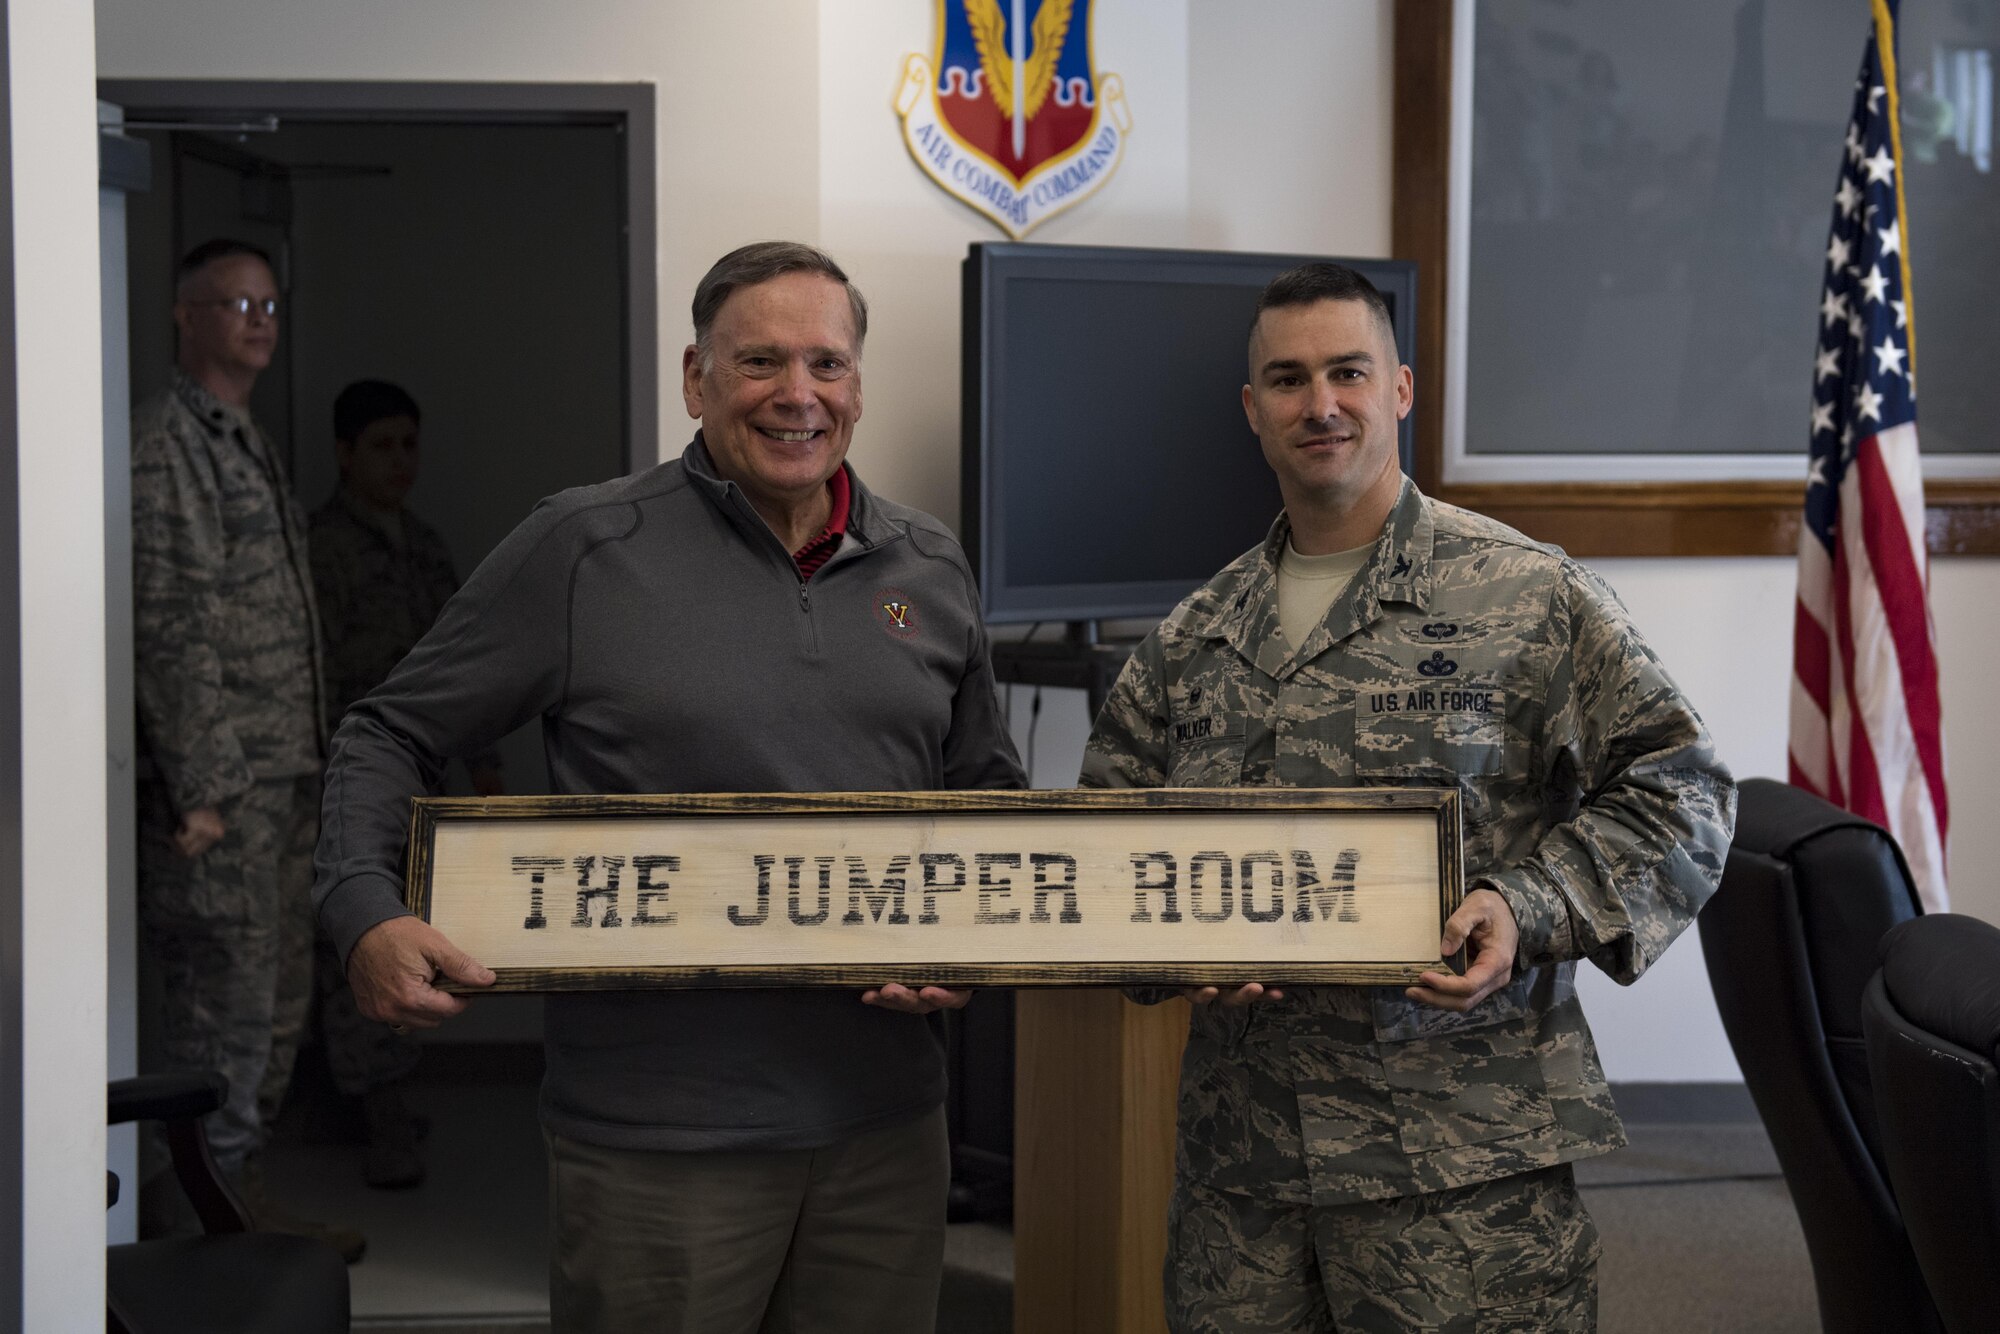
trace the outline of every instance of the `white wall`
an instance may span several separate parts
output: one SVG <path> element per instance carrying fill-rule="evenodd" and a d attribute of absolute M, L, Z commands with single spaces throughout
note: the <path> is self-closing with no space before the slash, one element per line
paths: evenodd
<path fill-rule="evenodd" d="M 1221 249 L 1381 258 L 1391 252 L 1393 6 L 1376 0 L 1262 0 L 1252 8 L 1234 0 L 1190 0 L 1191 180 L 1187 245 Z"/>
<path fill-rule="evenodd" d="M 1050 243 L 1212 247 L 1381 256 L 1389 244 L 1389 23 L 1377 2 L 1282 0 L 1257 7 L 1258 32 L 1285 35 L 1275 63 L 1244 39 L 1243 8 L 1217 0 L 1099 0 L 1093 37 L 1098 68 L 1123 77 L 1134 122 L 1125 161 L 1095 196 L 1035 229 L 1028 240 Z M 882 491 L 955 522 L 958 507 L 959 267 L 971 240 L 1006 240 L 998 230 L 935 186 L 909 159 L 890 108 L 903 53 L 931 50 L 934 6 L 918 2 L 825 6 L 819 48 L 819 242 L 840 258 L 870 297 L 873 326 L 865 364 L 866 423 L 857 437 L 856 465 Z M 1320 83 L 1282 140 L 1254 127 L 1269 108 L 1266 89 Z M 1315 52 L 1342 51 L 1367 77 L 1325 82 Z M 1278 171 L 1278 162 L 1307 138 L 1333 151 L 1314 150 Z"/>
<path fill-rule="evenodd" d="M 958 507 L 960 264 L 972 240 L 1006 240 L 996 228 L 939 189 L 916 167 L 904 145 L 891 103 L 905 53 L 931 51 L 934 7 L 926 2 L 845 6 L 827 4 L 819 54 L 819 242 L 839 258 L 871 300 L 871 332 L 864 361 L 865 415 L 853 456 L 857 470 L 882 492 L 955 522 Z M 1123 75 L 1135 124 L 1121 169 L 1085 204 L 1062 213 L 1032 233 L 1030 240 L 1087 244 L 1181 245 L 1187 212 L 1188 33 L 1186 0 L 1109 0 L 1095 18 L 1095 42 L 1100 68 Z"/>
<path fill-rule="evenodd" d="M 902 55 L 931 45 L 932 0 L 779 0 L 700 6 L 641 0 L 581 0 L 558 8 L 528 0 L 355 0 L 277 7 L 251 0 L 99 0 L 101 73 L 129 77 L 649 80 L 660 85 L 659 192 L 664 444 L 676 450 L 688 431 L 672 405 L 687 298 L 706 263 L 744 239 L 783 235 L 819 241 L 844 259 L 869 293 L 877 315 L 865 362 L 868 412 L 856 442 L 856 465 L 887 493 L 955 519 L 958 422 L 958 261 L 967 242 L 1001 234 L 927 182 L 903 148 L 890 104 Z M 1123 74 L 1135 123 L 1124 165 L 1094 198 L 1037 229 L 1032 240 L 1386 254 L 1389 246 L 1392 4 L 1387 0 L 1102 0 L 1094 31 L 1099 67 Z M 1714 728 L 1727 759 L 1743 774 L 1781 774 L 1790 626 L 1789 564 L 1781 560 L 1601 562 Z M 1976 700 L 1991 654 L 2000 562 L 1942 561 L 1934 606 L 1944 647 L 1959 908 L 2000 920 L 2000 835 L 1982 815 L 2000 789 L 2000 746 Z M 1618 1079 L 1733 1079 L 1692 936 L 1634 991 L 1592 987 L 1588 1001 L 1611 1074 Z M 1038 744 L 1043 783 L 1073 775 L 1085 724 L 1079 697 L 1049 691 Z M 1017 726 L 1025 726 L 1027 692 L 1017 691 Z"/>
<path fill-rule="evenodd" d="M 1794 565 L 1788 558 L 1724 560 L 1598 560 L 1590 562 L 1612 583 L 1710 724 L 1726 760 L 1739 776 L 1785 777 Z M 2000 785 L 2000 722 L 1984 704 L 1984 682 L 2000 644 L 2000 623 L 1989 610 L 2000 602 L 2000 560 L 1959 557 L 1934 561 L 1932 606 L 1939 647 L 1947 747 L 1947 775 L 1954 812 L 1950 854 L 1952 910 L 2000 923 L 2000 826 L 1988 816 Z"/>
<path fill-rule="evenodd" d="M 1787 558 L 1703 560 L 1594 560 L 1711 727 L 1726 762 L 1738 776 L 1785 777 L 1795 566 Z M 1955 812 L 1951 854 L 1953 910 L 2000 923 L 2000 828 L 1987 814 L 2000 787 L 2000 724 L 1983 705 L 1984 683 L 2000 639 L 1991 608 L 2000 602 L 2000 560 L 1958 558 L 1936 561 L 1933 570 L 1933 612 L 1938 634 L 1947 740 L 1947 775 Z M 1586 968 L 1581 991 L 1610 1077 L 1616 1080 L 1716 1080 L 1740 1078 L 1715 1014 L 1695 934 L 1690 931 L 1644 979 L 1625 990 Z"/>
<path fill-rule="evenodd" d="M 102 1329 L 101 1253 L 104 1242 L 107 763 L 104 552 L 96 116 L 90 13 L 60 0 L 13 0 L 7 5 L 18 404 L 20 524 L 20 577 L 22 824 L 22 1120 L 22 1329 L 57 1331 Z"/>

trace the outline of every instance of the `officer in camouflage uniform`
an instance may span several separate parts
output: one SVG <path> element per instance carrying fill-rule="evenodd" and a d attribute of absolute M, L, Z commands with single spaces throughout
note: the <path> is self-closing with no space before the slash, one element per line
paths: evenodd
<path fill-rule="evenodd" d="M 1456 785 L 1463 801 L 1467 898 L 1447 924 L 1440 952 L 1469 948 L 1467 973 L 1431 972 L 1412 988 L 1288 988 L 1251 981 L 1225 995 L 1199 988 L 1184 1059 L 1166 1285 L 1172 1328 L 1190 1332 L 1593 1330 L 1598 1242 L 1568 1165 L 1625 1142 L 1574 986 L 1580 957 L 1628 984 L 1658 958 L 1715 888 L 1733 826 L 1735 789 L 1706 732 L 1608 588 L 1584 567 L 1498 523 L 1422 496 L 1397 468 L 1396 426 L 1411 404 L 1409 369 L 1398 365 L 1385 305 L 1366 279 L 1337 265 L 1311 265 L 1275 279 L 1260 302 L 1244 402 L 1287 505 L 1268 538 L 1180 605 L 1139 647 L 1097 721 L 1083 767 L 1086 786 Z"/>
<path fill-rule="evenodd" d="M 459 584 L 445 540 L 404 506 L 418 472 L 420 409 L 410 394 L 395 384 L 370 380 L 350 384 L 337 396 L 332 413 L 340 482 L 336 493 L 310 517 L 312 569 L 326 647 L 328 728 L 335 729 L 350 706 L 382 682 L 430 627 Z M 361 1100 L 368 1141 L 363 1177 L 377 1187 L 414 1186 L 424 1175 L 417 1149 L 421 1124 L 402 1100 L 399 1084 L 416 1066 L 420 1049 L 414 1037 L 361 1015 L 332 950 L 322 947 L 317 957 L 321 1030 L 336 1085 L 344 1095 Z M 487 796 L 501 791 L 499 754 L 489 751 L 467 761 L 475 790 Z"/>
<path fill-rule="evenodd" d="M 277 457 L 248 414 L 248 395 L 277 344 L 277 288 L 266 256 L 246 243 L 222 240 L 196 247 L 177 269 L 178 366 L 171 388 L 135 411 L 132 435 L 132 513 L 137 711 L 142 750 L 139 814 L 139 904 L 143 932 L 163 980 L 157 1050 L 168 1067 L 220 1070 L 229 1080 L 229 1100 L 206 1127 L 218 1164 L 242 1182 L 261 1223 L 297 1230 L 262 1198 L 256 1173 L 246 1173 L 285 1095 L 311 996 L 313 921 L 308 893 L 326 746 L 317 624 L 306 545 L 306 525 Z M 340 1234 L 335 1242 L 358 1253 L 359 1236 Z"/>

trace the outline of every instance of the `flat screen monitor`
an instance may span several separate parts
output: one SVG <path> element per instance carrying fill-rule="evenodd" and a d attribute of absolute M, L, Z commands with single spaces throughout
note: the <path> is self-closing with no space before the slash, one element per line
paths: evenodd
<path fill-rule="evenodd" d="M 989 622 L 1074 621 L 1162 616 L 1224 565 L 1262 540 L 1280 507 L 1279 491 L 1241 408 L 1240 391 L 1247 378 L 1247 338 L 1258 295 L 1271 278 L 1290 268 L 1333 257 L 982 242 L 971 247 L 963 268 L 962 524 Z M 1415 265 L 1406 261 L 1334 259 L 1365 274 L 1389 301 L 1401 360 L 1414 366 Z M 1401 426 L 1403 469 L 1412 469 L 1414 412 Z"/>

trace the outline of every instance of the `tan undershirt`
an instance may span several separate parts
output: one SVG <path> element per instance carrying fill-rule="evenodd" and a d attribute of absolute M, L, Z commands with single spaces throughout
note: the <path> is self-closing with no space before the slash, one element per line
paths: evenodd
<path fill-rule="evenodd" d="M 1292 648 L 1299 648 L 1324 618 L 1334 601 L 1342 594 L 1373 552 L 1375 543 L 1340 552 L 1311 556 L 1298 553 L 1288 539 L 1279 561 L 1277 582 L 1278 614 L 1281 627 Z"/>

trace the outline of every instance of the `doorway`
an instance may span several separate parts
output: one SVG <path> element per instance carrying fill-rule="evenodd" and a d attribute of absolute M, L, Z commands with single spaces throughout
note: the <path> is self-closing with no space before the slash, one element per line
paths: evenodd
<path fill-rule="evenodd" d="M 404 387 L 422 408 L 422 468 L 408 508 L 441 535 L 462 578 L 544 497 L 652 465 L 658 448 L 658 347 L 655 308 L 653 97 L 651 86 L 343 84 L 104 80 L 99 95 L 123 108 L 127 134 L 151 146 L 152 188 L 130 198 L 126 225 L 131 401 L 142 403 L 171 382 L 173 267 L 178 255 L 216 235 L 247 240 L 271 253 L 283 301 L 279 353 L 259 381 L 251 405 L 308 512 L 329 501 L 337 485 L 331 414 L 336 393 L 356 379 L 383 379 Z M 533 1101 L 540 1068 L 540 998 L 487 997 L 427 1042 L 410 1099 L 430 1118 L 429 1179 L 414 1191 L 372 1192 L 359 1185 L 358 1124 L 309 1048 L 268 1171 L 273 1184 L 294 1191 L 293 1211 L 363 1228 L 370 1253 L 352 1272 L 356 1318 L 389 1329 L 401 1322 L 546 1320 L 541 1155 Z M 500 743 L 507 792 L 548 790 L 537 723 Z M 112 978 L 113 1013 L 145 1012 L 135 980 Z"/>

